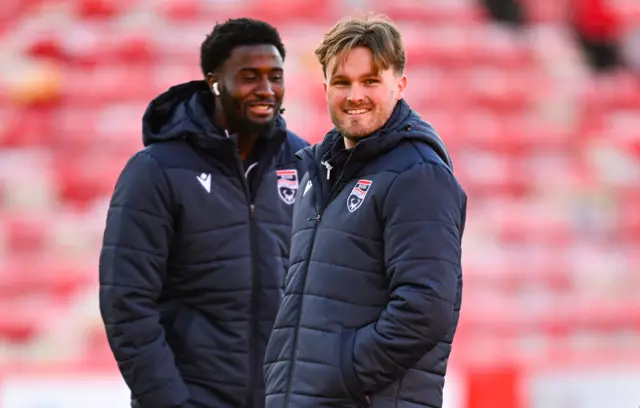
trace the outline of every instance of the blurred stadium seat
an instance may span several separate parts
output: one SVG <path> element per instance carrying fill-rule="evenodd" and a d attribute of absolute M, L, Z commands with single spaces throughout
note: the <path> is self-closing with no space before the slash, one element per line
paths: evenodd
<path fill-rule="evenodd" d="M 333 20 L 360 7 L 388 14 L 403 28 L 407 48 L 408 100 L 437 129 L 450 147 L 458 176 L 469 195 L 469 213 L 464 249 L 466 298 L 452 363 L 463 369 L 484 354 L 513 365 L 533 364 L 555 356 L 570 358 L 574 337 L 588 330 L 594 338 L 575 359 L 602 352 L 612 361 L 629 359 L 629 348 L 611 346 L 621 331 L 640 332 L 640 306 L 637 295 L 640 271 L 640 89 L 636 79 L 623 75 L 602 82 L 593 79 L 562 34 L 562 2 L 528 0 L 535 25 L 525 34 L 491 24 L 474 0 L 359 1 L 321 0 L 309 5 L 301 0 L 186 1 L 34 0 L 3 3 L 0 9 L 0 59 L 17 62 L 0 86 L 0 347 L 39 357 L 46 347 L 50 362 L 75 367 L 112 367 L 111 355 L 99 320 L 96 289 L 98 253 L 107 203 L 116 178 L 130 154 L 141 147 L 141 116 L 149 100 L 173 84 L 199 77 L 198 46 L 215 21 L 246 14 L 274 22 L 282 32 L 288 50 L 286 118 L 293 129 L 312 142 L 320 141 L 329 126 L 319 69 L 312 52 Z M 616 2 L 626 24 L 640 24 L 640 3 L 631 0 Z M 46 342 L 61 329 L 51 319 L 68 328 L 64 333 L 80 345 L 70 355 L 68 342 Z M 12 366 L 46 366 L 38 358 L 13 359 Z M 494 367 L 487 356 L 485 367 Z"/>

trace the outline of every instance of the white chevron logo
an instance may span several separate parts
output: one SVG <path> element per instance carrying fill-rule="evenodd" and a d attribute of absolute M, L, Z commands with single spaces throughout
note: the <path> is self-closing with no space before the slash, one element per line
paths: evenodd
<path fill-rule="evenodd" d="M 210 193 L 211 187 L 211 175 L 209 174 L 202 173 L 201 175 L 197 176 L 197 178 L 200 183 L 208 193 Z"/>

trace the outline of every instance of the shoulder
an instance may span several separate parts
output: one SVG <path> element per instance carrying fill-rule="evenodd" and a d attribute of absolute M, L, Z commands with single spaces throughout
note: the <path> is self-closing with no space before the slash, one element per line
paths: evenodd
<path fill-rule="evenodd" d="M 432 149 L 424 148 L 419 144 L 415 147 L 416 155 L 420 158 L 411 161 L 400 171 L 396 173 L 390 183 L 388 195 L 394 197 L 403 199 L 401 207 L 410 202 L 413 207 L 418 203 L 423 203 L 419 205 L 426 213 L 428 209 L 449 208 L 459 208 L 463 213 L 466 206 L 466 193 L 449 167 L 439 155 Z"/>
<path fill-rule="evenodd" d="M 435 167 L 444 172 L 452 174 L 452 171 L 445 161 L 431 145 L 427 143 L 416 141 L 412 141 L 408 143 L 410 149 L 414 151 L 412 163 L 408 168 L 418 165 L 426 165 Z"/>
<path fill-rule="evenodd" d="M 140 208 L 146 208 L 149 204 L 150 199 L 160 198 L 163 203 L 168 202 L 167 198 L 170 194 L 170 187 L 162 166 L 155 156 L 145 148 L 133 154 L 124 166 L 119 175 L 116 181 L 111 199 L 111 206 L 118 205 L 124 206 L 129 205 L 134 205 Z"/>
<path fill-rule="evenodd" d="M 395 176 L 392 184 L 407 184 L 427 186 L 435 191 L 447 190 L 462 198 L 465 194 L 454 173 L 449 155 L 432 126 L 423 121 L 416 121 L 425 126 L 415 130 L 428 137 L 407 138 L 394 149 L 391 153 Z"/>
<path fill-rule="evenodd" d="M 293 132 L 289 130 L 287 130 L 287 136 L 286 143 L 290 145 L 294 151 L 295 152 L 299 151 L 300 150 L 309 146 L 309 142 L 308 142 L 304 139 Z"/>
<path fill-rule="evenodd" d="M 296 153 L 303 149 L 308 147 L 309 143 L 304 139 L 292 132 L 287 129 L 287 135 L 285 141 L 283 142 L 277 162 L 278 166 L 289 165 L 287 164 L 296 163 L 299 161 L 296 157 Z"/>
<path fill-rule="evenodd" d="M 451 172 L 449 167 L 436 151 L 427 143 L 421 141 L 411 140 L 405 140 L 398 145 L 392 150 L 386 154 L 377 159 L 376 167 L 399 175 L 405 172 L 409 171 L 417 166 L 435 166 L 446 172 Z"/>
<path fill-rule="evenodd" d="M 153 158 L 162 169 L 177 168 L 191 168 L 195 160 L 195 153 L 191 145 L 184 140 L 180 139 L 176 139 L 152 144 L 147 146 L 137 154 L 147 155 Z"/>
<path fill-rule="evenodd" d="M 418 113 L 413 111 L 407 120 L 408 129 L 401 133 L 402 141 L 396 146 L 396 159 L 405 164 L 403 171 L 419 164 L 427 164 L 438 167 L 450 173 L 453 173 L 453 166 L 451 158 L 443 141 L 433 126 L 428 122 L 422 119 Z"/>

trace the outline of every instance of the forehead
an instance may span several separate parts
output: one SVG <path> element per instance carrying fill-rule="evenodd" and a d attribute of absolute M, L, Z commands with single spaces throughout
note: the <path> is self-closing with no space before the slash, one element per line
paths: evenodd
<path fill-rule="evenodd" d="M 280 54 L 276 47 L 270 44 L 263 44 L 259 45 L 249 45 L 239 46 L 233 49 L 225 64 L 227 68 L 233 71 L 244 69 L 267 69 L 282 68 L 283 62 Z"/>
<path fill-rule="evenodd" d="M 336 76 L 357 77 L 379 73 L 376 65 L 374 61 L 373 55 L 370 49 L 366 47 L 356 47 L 342 56 L 337 56 L 332 58 L 327 66 L 327 72 L 328 76 Z"/>

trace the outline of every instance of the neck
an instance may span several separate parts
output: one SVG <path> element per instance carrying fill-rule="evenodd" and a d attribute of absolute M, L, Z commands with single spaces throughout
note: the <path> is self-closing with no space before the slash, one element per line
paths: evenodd
<path fill-rule="evenodd" d="M 236 140 L 237 150 L 242 159 L 246 160 L 253 148 L 257 137 L 246 132 L 238 133 L 230 124 L 220 105 L 215 109 L 213 117 L 215 124 L 219 127 L 226 130 L 230 135 L 236 133 L 237 133 Z"/>
<path fill-rule="evenodd" d="M 237 148 L 238 152 L 244 161 L 249 156 L 255 145 L 257 139 L 257 135 L 243 134 L 237 134 Z"/>
<path fill-rule="evenodd" d="M 352 149 L 356 146 L 357 142 L 351 140 L 345 137 L 344 138 L 344 145 L 346 149 Z"/>
<path fill-rule="evenodd" d="M 220 107 L 216 107 L 213 114 L 213 120 L 215 124 L 216 125 L 221 128 L 226 130 L 229 132 L 233 132 L 231 131 L 233 130 L 229 129 L 229 124 L 224 114 L 222 109 Z"/>

